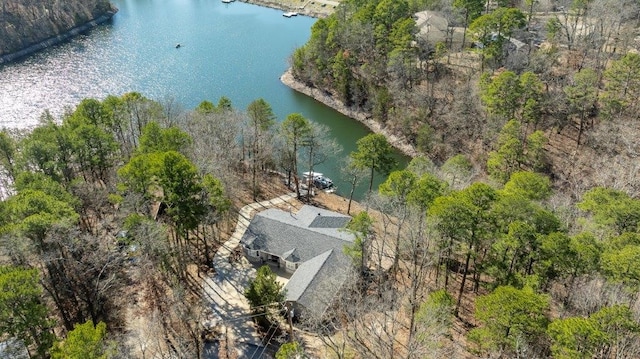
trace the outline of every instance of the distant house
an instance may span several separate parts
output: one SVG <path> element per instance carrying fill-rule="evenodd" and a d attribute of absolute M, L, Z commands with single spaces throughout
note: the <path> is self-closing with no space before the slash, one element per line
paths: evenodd
<path fill-rule="evenodd" d="M 446 41 L 449 28 L 448 20 L 442 15 L 437 12 L 429 11 L 423 11 L 414 14 L 414 17 L 418 31 L 419 31 L 417 35 L 429 40 L 433 43 Z"/>
<path fill-rule="evenodd" d="M 30 357 L 28 351 L 26 347 L 22 341 L 14 338 L 3 341 L 0 341 L 0 358 L 23 359 L 29 359 Z"/>
<path fill-rule="evenodd" d="M 267 263 L 278 266 L 293 274 L 286 285 L 286 301 L 291 304 L 297 314 L 305 313 L 318 317 L 322 316 L 346 279 L 351 269 L 351 260 L 343 252 L 344 246 L 353 244 L 355 237 L 349 232 L 342 230 L 351 219 L 349 216 L 311 206 L 305 205 L 296 213 L 271 208 L 255 215 L 241 241 L 248 259 L 255 263 Z"/>

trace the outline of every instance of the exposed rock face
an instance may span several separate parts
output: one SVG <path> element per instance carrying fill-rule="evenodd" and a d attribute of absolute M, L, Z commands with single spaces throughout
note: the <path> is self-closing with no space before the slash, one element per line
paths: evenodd
<path fill-rule="evenodd" d="M 11 60 L 14 56 L 7 56 L 31 48 L 31 52 L 60 41 L 91 27 L 110 18 L 118 10 L 106 0 L 0 0 L 0 64 L 5 60 Z"/>

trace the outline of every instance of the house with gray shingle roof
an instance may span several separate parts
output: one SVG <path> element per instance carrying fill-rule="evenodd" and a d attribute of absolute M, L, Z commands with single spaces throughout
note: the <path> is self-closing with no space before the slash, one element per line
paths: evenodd
<path fill-rule="evenodd" d="M 4 341 L 0 341 L 0 358 L 23 359 L 29 359 L 30 357 L 27 348 L 22 340 L 11 338 Z"/>
<path fill-rule="evenodd" d="M 297 213 L 270 208 L 255 215 L 242 238 L 241 242 L 248 259 L 255 263 L 266 263 L 278 266 L 293 274 L 286 285 L 286 301 L 299 311 L 307 312 L 315 316 L 322 316 L 344 282 L 351 268 L 351 259 L 344 254 L 343 250 L 346 245 L 353 245 L 355 238 L 353 234 L 343 230 L 352 217 L 335 212 L 311 206 L 305 205 Z"/>

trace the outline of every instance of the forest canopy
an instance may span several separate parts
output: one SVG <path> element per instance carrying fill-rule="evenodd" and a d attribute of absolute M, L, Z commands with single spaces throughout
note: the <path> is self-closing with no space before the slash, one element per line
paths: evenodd
<path fill-rule="evenodd" d="M 127 319 L 127 288 L 144 287 L 150 310 L 163 312 L 164 322 L 148 328 L 147 336 L 171 328 L 174 334 L 164 340 L 178 352 L 196 355 L 203 349 L 201 283 L 193 278 L 192 265 L 208 266 L 223 238 L 223 229 L 230 225 L 238 198 L 262 198 L 259 182 L 272 171 L 281 171 L 284 183 L 302 167 L 313 166 L 335 148 L 323 135 L 323 128 L 296 113 L 277 123 L 265 100 L 255 100 L 246 113 L 236 109 L 224 98 L 216 105 L 205 101 L 191 111 L 173 114 L 160 104 L 135 92 L 102 100 L 86 99 L 58 122 L 46 113 L 33 131 L 2 131 L 2 172 L 9 195 L 0 202 L 2 264 L 0 285 L 11 287 L 0 300 L 4 334 L 23 340 L 33 358 L 87 349 L 106 357 L 127 357 L 133 350 L 124 330 Z M 463 350 L 478 353 L 534 353 L 539 357 L 568 355 L 588 344 L 590 352 L 636 354 L 639 329 L 636 317 L 640 244 L 640 201 L 624 191 L 598 185 L 580 194 L 577 201 L 568 200 L 544 172 L 523 171 L 517 164 L 494 178 L 479 176 L 467 156 L 457 155 L 438 166 L 425 157 L 414 158 L 406 169 L 394 170 L 386 138 L 371 133 L 360 140 L 344 173 L 356 181 L 369 180 L 374 170 L 387 178 L 377 191 L 373 188 L 365 201 L 371 212 L 356 214 L 347 229 L 357 236 L 353 247 L 344 250 L 352 259 L 359 280 L 344 290 L 350 301 L 338 300 L 335 310 L 348 320 L 332 330 L 341 332 L 348 347 L 363 354 L 377 347 L 381 357 L 394 357 L 396 335 L 408 334 L 409 357 L 422 357 L 437 341 L 442 355 L 462 350 L 447 337 L 454 323 L 461 320 L 473 323 Z M 380 306 L 388 306 L 394 318 L 389 339 L 376 341 L 350 336 L 355 327 L 365 334 L 377 327 L 369 322 Z M 504 127 L 504 145 L 521 146 L 522 125 L 515 119 Z M 589 326 L 593 339 L 587 344 L 575 344 L 581 334 L 582 322 Z M 533 133 L 520 154 L 530 161 Z M 316 327 L 321 338 L 328 333 Z M 388 255 L 391 266 L 382 265 Z"/>
<path fill-rule="evenodd" d="M 345 330 L 341 332 L 362 356 L 391 357 L 400 331 L 409 338 L 402 350 L 405 357 L 454 357 L 460 354 L 442 331 L 431 332 L 443 320 L 424 315 L 425 286 L 451 294 L 451 315 L 467 328 L 464 351 L 487 357 L 636 357 L 640 352 L 632 343 L 638 339 L 637 284 L 634 278 L 638 231 L 640 182 L 636 180 L 640 164 L 637 160 L 639 127 L 636 110 L 640 56 L 636 38 L 640 9 L 638 1 L 591 0 L 541 1 L 423 1 L 345 0 L 332 15 L 315 23 L 309 41 L 290 56 L 293 76 L 307 86 L 320 89 L 353 110 L 364 112 L 387 132 L 403 137 L 423 155 L 414 159 L 405 172 L 392 172 L 377 194 L 369 198 L 369 206 L 393 218 L 374 221 L 377 236 L 364 235 L 354 248 L 348 248 L 366 278 L 374 277 L 370 290 L 379 296 L 367 304 L 382 307 L 403 299 L 409 313 L 406 318 L 399 309 L 373 325 L 384 330 L 387 342 L 356 315 L 349 316 L 360 337 Z M 392 284 L 362 262 L 376 266 L 376 240 L 392 248 L 391 272 L 400 274 Z M 443 335 L 435 343 L 420 336 L 420 330 Z M 429 323 L 430 330 L 422 326 L 421 319 Z M 345 303 L 346 314 L 355 310 Z M 366 340 L 367 334 L 379 341 Z"/>
<path fill-rule="evenodd" d="M 386 358 L 497 357 L 558 358 L 635 358 L 640 356 L 640 193 L 638 152 L 640 80 L 640 59 L 632 36 L 638 24 L 638 2 L 629 0 L 565 0 L 552 5 L 542 1 L 408 0 L 344 0 L 332 15 L 315 23 L 309 41 L 291 55 L 292 70 L 298 81 L 325 91 L 348 106 L 366 112 L 387 131 L 405 137 L 421 152 L 405 169 L 396 169 L 387 137 L 371 133 L 358 141 L 356 150 L 345 156 L 344 176 L 352 186 L 364 180 L 370 184 L 366 199 L 354 207 L 350 196 L 346 212 L 354 216 L 346 229 L 357 239 L 343 250 L 352 260 L 354 272 L 322 322 L 299 322 L 338 357 Z M 228 98 L 200 103 L 194 110 L 182 111 L 134 92 L 102 99 L 85 99 L 58 119 L 45 112 L 38 126 L 29 131 L 0 130 L 0 340 L 21 340 L 32 358 L 67 357 L 132 358 L 144 348 L 143 356 L 201 357 L 206 336 L 207 305 L 202 296 L 203 276 L 211 275 L 213 256 L 234 228 L 240 206 L 274 195 L 262 183 L 278 183 L 277 191 L 295 191 L 300 201 L 314 201 L 297 178 L 340 151 L 324 127 L 297 113 L 278 120 L 268 102 L 258 98 L 241 111 Z M 424 11 L 447 20 L 446 36 L 439 41 L 425 35 L 417 13 Z M 273 302 L 282 302 L 281 288 L 267 269 L 251 286 L 268 287 Z M 306 352 L 302 340 L 284 347 L 281 354 Z M 128 326 L 141 312 L 150 320 L 134 331 Z M 249 290 L 256 316 L 262 303 L 256 290 Z M 267 329 L 279 327 L 282 318 L 271 312 Z M 377 190 L 372 186 L 374 175 L 386 178 Z"/>
<path fill-rule="evenodd" d="M 314 23 L 310 40 L 291 55 L 292 72 L 298 81 L 327 92 L 353 110 L 363 111 L 388 132 L 403 137 L 420 152 L 439 164 L 460 153 L 467 155 L 477 168 L 503 182 L 516 170 L 540 171 L 549 175 L 557 185 L 580 192 L 597 185 L 615 185 L 636 195 L 639 190 L 637 182 L 630 180 L 639 169 L 634 159 L 639 149 L 633 138 L 639 134 L 636 108 L 640 57 L 635 39 L 640 6 L 636 0 L 491 1 L 426 1 L 344 0 L 332 15 Z"/>

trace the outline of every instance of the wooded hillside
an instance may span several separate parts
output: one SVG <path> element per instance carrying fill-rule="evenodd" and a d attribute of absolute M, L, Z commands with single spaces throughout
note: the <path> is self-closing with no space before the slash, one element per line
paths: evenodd
<path fill-rule="evenodd" d="M 321 337 L 338 357 L 348 357 L 351 351 L 364 358 L 518 357 L 535 358 L 634 358 L 640 355 L 639 289 L 634 274 L 640 220 L 639 142 L 640 58 L 637 39 L 640 3 L 634 0 L 500 1 L 467 0 L 435 1 L 348 0 L 331 16 L 314 24 L 310 41 L 294 52 L 291 59 L 294 76 L 302 83 L 321 90 L 357 110 L 367 112 L 389 132 L 405 136 L 421 153 L 405 171 L 392 172 L 377 194 L 368 199 L 369 208 L 385 214 L 371 223 L 357 247 L 358 263 L 368 254 L 369 264 L 339 306 L 337 317 L 328 325 L 337 335 Z M 375 258 L 391 256 L 395 265 L 386 273 Z M 315 324 L 319 333 L 328 333 L 326 324 Z"/>
<path fill-rule="evenodd" d="M 459 153 L 468 155 L 478 169 L 503 182 L 514 169 L 530 169 L 550 174 L 556 185 L 579 191 L 594 185 L 612 185 L 638 195 L 639 185 L 631 180 L 639 169 L 636 157 L 640 149 L 634 139 L 640 131 L 637 115 L 638 83 L 640 60 L 637 50 L 638 1 L 632 0 L 494 1 L 489 4 L 481 0 L 348 0 L 333 15 L 315 23 L 309 42 L 295 51 L 291 60 L 294 74 L 298 80 L 329 93 L 349 106 L 366 112 L 390 132 L 404 136 L 421 152 L 439 164 Z M 520 139 L 521 146 L 506 148 L 506 131 Z M 427 10 L 426 15 L 415 15 Z"/>
<path fill-rule="evenodd" d="M 0 5 L 0 56 L 13 53 L 52 37 L 60 35 L 75 27 L 82 25 L 97 18 L 102 15 L 115 10 L 108 0 L 78 0 L 64 1 L 60 0 L 50 1 L 26 0 L 4 0 Z"/>
<path fill-rule="evenodd" d="M 328 92 L 348 104 L 367 111 L 387 128 L 408 137 L 422 153 L 404 169 L 397 169 L 386 137 L 372 133 L 357 141 L 357 150 L 345 156 L 344 175 L 353 186 L 367 180 L 370 191 L 360 207 L 340 198 L 339 202 L 354 217 L 345 229 L 357 238 L 343 251 L 353 259 L 352 272 L 320 321 L 300 316 L 295 343 L 282 346 L 281 357 L 387 358 L 640 358 L 640 253 L 639 142 L 640 55 L 634 50 L 639 1 L 615 0 L 557 1 L 553 8 L 537 2 L 462 0 L 448 1 L 346 0 L 333 15 L 314 24 L 310 41 L 292 55 L 293 70 L 299 80 Z M 222 358 L 234 358 L 233 342 L 208 319 L 213 309 L 203 300 L 203 276 L 212 275 L 212 256 L 233 230 L 239 207 L 275 195 L 267 190 L 286 191 L 282 179 L 295 186 L 297 173 L 309 171 L 339 151 L 325 128 L 295 113 L 278 122 L 268 102 L 258 98 L 241 112 L 226 98 L 182 112 L 174 102 L 158 103 L 136 92 L 99 99 L 86 99 L 57 120 L 45 112 L 33 131 L 0 131 L 0 341 L 16 337 L 33 358 L 102 357 L 108 358 L 201 357 L 206 339 L 218 342 Z M 252 283 L 266 283 L 271 303 L 251 302 L 267 346 L 287 342 L 281 292 L 271 272 Z M 435 43 L 419 36 L 414 13 L 427 9 L 435 10 L 451 24 L 448 37 Z M 373 176 L 387 177 L 378 189 L 371 187 Z"/>
<path fill-rule="evenodd" d="M 45 111 L 38 126 L 32 130 L 0 130 L 0 342 L 14 338 L 27 347 L 31 358 L 124 358 L 167 357 L 201 358 L 205 338 L 217 337 L 219 328 L 203 327 L 212 311 L 205 299 L 202 276 L 212 275 L 213 257 L 217 249 L 229 237 L 241 206 L 292 191 L 284 186 L 282 176 L 272 177 L 273 171 L 314 170 L 308 167 L 323 162 L 336 147 L 326 128 L 293 113 L 279 126 L 270 105 L 262 99 L 252 102 L 245 112 L 233 108 L 228 98 L 221 98 L 217 105 L 205 100 L 193 111 L 178 112 L 174 103 L 160 104 L 135 92 L 120 96 L 109 96 L 103 100 L 87 99 L 57 121 Z"/>

